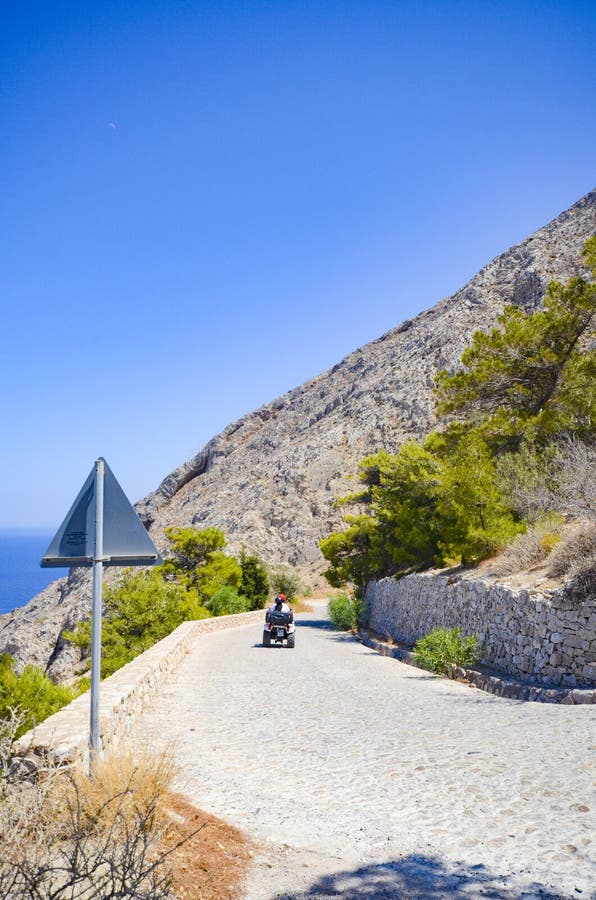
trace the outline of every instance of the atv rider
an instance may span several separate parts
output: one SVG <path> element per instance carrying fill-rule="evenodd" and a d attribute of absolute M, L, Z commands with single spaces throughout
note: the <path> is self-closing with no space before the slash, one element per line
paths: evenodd
<path fill-rule="evenodd" d="M 266 613 L 266 622 L 270 622 L 272 613 L 289 613 L 289 623 L 293 622 L 293 612 L 286 600 L 286 595 L 278 592 L 275 598 L 274 604 L 270 606 Z"/>

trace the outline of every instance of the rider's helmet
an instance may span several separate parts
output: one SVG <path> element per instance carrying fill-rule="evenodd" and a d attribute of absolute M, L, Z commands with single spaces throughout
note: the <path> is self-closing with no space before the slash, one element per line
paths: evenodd
<path fill-rule="evenodd" d="M 275 604 L 277 605 L 281 605 L 286 599 L 286 595 L 282 594 L 283 593 L 278 593 L 275 599 Z"/>

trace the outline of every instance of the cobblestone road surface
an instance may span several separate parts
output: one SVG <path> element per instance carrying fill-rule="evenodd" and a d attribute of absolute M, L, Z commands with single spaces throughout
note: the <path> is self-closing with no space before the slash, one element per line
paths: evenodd
<path fill-rule="evenodd" d="M 249 625 L 201 637 L 168 686 L 138 720 L 134 740 L 153 748 L 170 744 L 182 769 L 177 787 L 197 805 L 243 829 L 259 846 L 245 892 L 250 900 L 377 897 L 429 900 L 444 898 L 591 898 L 596 897 L 594 763 L 596 709 L 505 700 L 434 676 L 382 656 L 328 627 L 324 605 L 315 604 L 315 612 L 298 615 L 296 650 L 260 647 L 261 628 Z"/>

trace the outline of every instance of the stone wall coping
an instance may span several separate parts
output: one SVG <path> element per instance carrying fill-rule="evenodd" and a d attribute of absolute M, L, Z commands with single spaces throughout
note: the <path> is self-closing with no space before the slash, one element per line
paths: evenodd
<path fill-rule="evenodd" d="M 382 581 L 409 582 L 414 583 L 420 579 L 426 579 L 432 582 L 439 583 L 443 581 L 449 586 L 464 582 L 467 586 L 476 586 L 479 591 L 485 592 L 494 589 L 505 589 L 513 596 L 522 598 L 538 603 L 550 603 L 564 596 L 566 592 L 564 583 L 554 587 L 547 587 L 536 584 L 527 586 L 511 584 L 505 577 L 488 572 L 480 573 L 473 567 L 454 566 L 449 568 L 435 569 L 427 569 L 402 575 L 398 577 L 392 576 L 370 583 L 378 583 Z"/>
<path fill-rule="evenodd" d="M 99 723 L 102 752 L 114 749 L 127 731 L 132 719 L 142 708 L 147 699 L 160 689 L 198 638 L 220 630 L 255 623 L 264 619 L 264 609 L 256 611 L 183 622 L 173 632 L 101 682 Z M 89 718 L 90 695 L 87 691 L 21 737 L 16 744 L 16 752 L 38 761 L 48 759 L 59 765 L 79 761 L 88 764 Z"/>

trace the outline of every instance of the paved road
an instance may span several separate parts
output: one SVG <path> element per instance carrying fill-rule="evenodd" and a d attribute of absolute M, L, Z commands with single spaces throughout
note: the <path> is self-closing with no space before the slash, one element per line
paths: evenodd
<path fill-rule="evenodd" d="M 595 803 L 593 777 L 596 709 L 505 700 L 429 674 L 382 656 L 328 627 L 324 605 L 317 604 L 314 613 L 298 615 L 296 650 L 260 647 L 260 628 L 245 626 L 201 637 L 170 684 L 138 721 L 135 740 L 156 748 L 170 742 L 181 766 L 178 787 L 197 805 L 242 828 L 262 846 L 246 888 L 247 899 L 338 897 L 447 898 L 594 898 Z"/>

